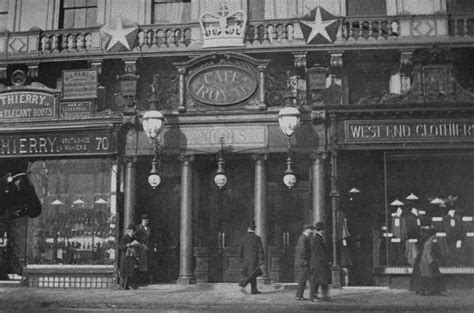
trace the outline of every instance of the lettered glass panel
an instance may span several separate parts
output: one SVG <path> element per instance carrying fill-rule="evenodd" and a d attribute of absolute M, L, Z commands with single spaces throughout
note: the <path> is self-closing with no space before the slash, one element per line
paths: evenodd
<path fill-rule="evenodd" d="M 115 168 L 110 160 L 102 159 L 69 159 L 65 160 L 55 160 L 37 161 L 32 164 L 30 178 L 43 207 L 41 215 L 33 219 L 28 219 L 26 247 L 26 264 L 113 264 L 115 257 L 116 211 L 116 202 L 115 195 L 112 191 L 115 181 Z"/>

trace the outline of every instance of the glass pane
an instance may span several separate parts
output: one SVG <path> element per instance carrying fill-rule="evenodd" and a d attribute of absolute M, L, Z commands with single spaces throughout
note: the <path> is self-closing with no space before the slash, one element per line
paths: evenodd
<path fill-rule="evenodd" d="M 97 0 L 87 0 L 87 6 L 90 7 L 94 6 L 97 7 Z"/>
<path fill-rule="evenodd" d="M 167 4 L 165 3 L 155 3 L 153 13 L 154 11 L 154 23 L 162 22 L 167 20 Z"/>
<path fill-rule="evenodd" d="M 74 12 L 74 28 L 82 28 L 86 27 L 86 10 L 85 8 L 83 9 L 75 9 Z"/>
<path fill-rule="evenodd" d="M 66 10 L 65 9 L 64 14 L 63 28 L 66 29 L 74 28 L 74 11 L 72 10 Z"/>
<path fill-rule="evenodd" d="M 72 8 L 76 5 L 75 4 L 74 0 L 64 0 L 63 7 L 64 8 Z"/>
<path fill-rule="evenodd" d="M 388 266 L 414 266 L 417 257 L 422 250 L 424 241 L 429 237 L 428 231 L 433 229 L 436 237 L 436 247 L 439 252 L 439 266 L 470 266 L 474 265 L 472 257 L 474 238 L 473 233 L 474 225 L 472 219 L 474 212 L 473 204 L 474 198 L 471 188 L 474 177 L 473 157 L 461 157 L 453 155 L 439 155 L 422 155 L 405 157 L 398 155 L 388 159 L 387 164 L 388 199 L 389 205 L 387 232 L 390 234 L 385 244 L 388 254 Z M 419 199 L 410 201 L 405 198 L 412 192 Z M 397 204 L 392 201 L 399 199 L 402 203 Z"/>
<path fill-rule="evenodd" d="M 87 160 L 52 160 L 35 162 L 31 168 L 31 180 L 43 205 L 42 214 L 37 218 L 28 220 L 27 264 L 113 264 L 115 257 L 115 244 L 116 208 L 111 207 L 111 160 L 89 159 Z"/>
<path fill-rule="evenodd" d="M 8 12 L 8 0 L 0 0 L 0 12 Z"/>
<path fill-rule="evenodd" d="M 75 7 L 77 8 L 81 7 L 85 7 L 86 5 L 86 0 L 75 0 Z"/>
<path fill-rule="evenodd" d="M 0 29 L 5 28 L 6 30 L 7 26 L 8 14 L 6 13 L 0 13 Z"/>
<path fill-rule="evenodd" d="M 378 0 L 347 0 L 347 16 L 367 16 L 386 15 L 386 2 Z"/>
<path fill-rule="evenodd" d="M 97 24 L 97 8 L 90 8 L 86 9 L 86 22 L 85 26 L 88 27 L 96 26 Z"/>

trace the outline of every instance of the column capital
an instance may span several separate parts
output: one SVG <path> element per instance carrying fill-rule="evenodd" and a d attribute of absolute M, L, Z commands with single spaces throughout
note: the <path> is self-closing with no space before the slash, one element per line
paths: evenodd
<path fill-rule="evenodd" d="M 133 59 L 125 59 L 124 62 L 124 67 L 125 73 L 134 74 L 136 73 L 136 65 L 137 59 L 135 58 L 131 58 Z"/>
<path fill-rule="evenodd" d="M 323 151 L 319 152 L 313 152 L 310 154 L 310 158 L 313 160 L 318 161 L 323 161 L 327 159 L 328 153 L 326 151 Z"/>
<path fill-rule="evenodd" d="M 136 164 L 137 162 L 137 157 L 135 156 L 126 156 L 123 158 L 123 162 L 129 164 Z"/>
<path fill-rule="evenodd" d="M 306 71 L 307 61 L 307 52 L 293 52 L 294 60 L 294 66 L 297 70 L 301 70 L 304 72 Z"/>
<path fill-rule="evenodd" d="M 252 159 L 252 160 L 257 161 L 266 161 L 268 158 L 268 154 L 266 153 L 256 153 L 251 155 Z"/>
<path fill-rule="evenodd" d="M 38 77 L 39 67 L 39 63 L 36 63 L 32 64 L 28 64 L 28 73 L 27 71 L 28 78 L 33 79 L 37 79 Z"/>
<path fill-rule="evenodd" d="M 96 69 L 99 75 L 102 73 L 102 60 L 92 60 L 88 62 L 91 69 Z"/>
<path fill-rule="evenodd" d="M 193 154 L 180 154 L 178 158 L 179 161 L 186 163 L 190 163 L 194 161 L 195 159 L 195 155 Z"/>

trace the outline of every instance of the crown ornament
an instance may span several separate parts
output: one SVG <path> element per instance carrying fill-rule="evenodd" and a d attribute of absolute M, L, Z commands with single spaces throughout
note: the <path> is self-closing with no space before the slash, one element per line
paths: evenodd
<path fill-rule="evenodd" d="M 228 47 L 233 46 L 245 46 L 244 42 L 245 30 L 247 22 L 247 15 L 241 10 L 231 11 L 227 3 L 223 1 L 216 12 L 207 12 L 201 15 L 199 20 L 203 38 L 202 48 Z"/>

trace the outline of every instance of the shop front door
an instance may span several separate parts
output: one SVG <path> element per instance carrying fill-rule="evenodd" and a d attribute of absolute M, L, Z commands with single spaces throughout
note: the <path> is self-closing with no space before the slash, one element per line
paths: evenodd
<path fill-rule="evenodd" d="M 299 235 L 301 234 L 303 225 L 311 220 L 311 211 L 308 187 L 307 182 L 302 182 L 294 189 L 288 190 L 283 184 L 273 183 L 269 183 L 268 200 L 269 242 L 269 273 L 272 280 L 283 282 L 294 282 L 296 273 L 295 268 L 295 249 Z"/>

